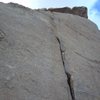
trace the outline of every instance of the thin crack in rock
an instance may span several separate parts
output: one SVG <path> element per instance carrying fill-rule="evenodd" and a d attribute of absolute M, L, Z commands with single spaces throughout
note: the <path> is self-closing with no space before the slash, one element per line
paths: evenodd
<path fill-rule="evenodd" d="M 65 65 L 66 67 L 65 62 L 65 49 L 64 49 L 62 44 L 61 43 L 60 39 L 57 37 L 56 38 L 58 42 L 60 47 L 61 57 L 64 69 L 65 73 L 67 77 L 67 82 L 69 87 L 72 100 L 75 100 L 75 97 L 73 85 L 73 81 L 71 77 L 71 74 L 68 72 L 66 70 Z"/>

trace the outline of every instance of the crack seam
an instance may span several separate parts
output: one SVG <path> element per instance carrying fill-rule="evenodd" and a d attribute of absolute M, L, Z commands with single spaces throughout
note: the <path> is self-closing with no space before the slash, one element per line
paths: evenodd
<path fill-rule="evenodd" d="M 62 45 L 60 39 L 56 36 L 57 41 L 58 41 L 61 54 L 61 57 L 64 69 L 65 73 L 67 77 L 67 81 L 70 91 L 70 93 L 72 100 L 75 100 L 75 97 L 73 85 L 73 81 L 71 77 L 71 74 L 70 73 L 66 71 L 65 64 L 65 50 L 63 50 Z"/>

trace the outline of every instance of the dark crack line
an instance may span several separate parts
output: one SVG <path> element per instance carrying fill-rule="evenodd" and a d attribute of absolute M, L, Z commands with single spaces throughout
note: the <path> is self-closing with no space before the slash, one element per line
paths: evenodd
<path fill-rule="evenodd" d="M 65 62 L 65 51 L 63 50 L 61 42 L 59 38 L 57 36 L 56 38 L 59 44 L 61 55 L 61 57 L 64 69 L 65 73 L 67 77 L 67 82 L 69 87 L 72 100 L 75 100 L 75 97 L 73 85 L 73 81 L 71 77 L 71 74 L 68 72 L 66 70 L 65 65 L 66 67 Z"/>

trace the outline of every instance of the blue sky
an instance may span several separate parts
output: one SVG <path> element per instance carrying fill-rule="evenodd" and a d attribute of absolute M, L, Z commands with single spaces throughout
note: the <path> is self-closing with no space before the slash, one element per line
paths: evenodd
<path fill-rule="evenodd" d="M 99 30 L 100 28 L 100 0 L 0 0 L 0 2 L 6 2 L 4 3 L 13 2 L 18 3 L 31 8 L 33 9 L 38 8 L 47 8 L 51 7 L 49 8 L 54 7 L 62 7 L 69 6 L 67 7 L 82 6 L 86 6 L 88 9 L 88 15 L 90 20 L 91 20 L 98 25 Z"/>
<path fill-rule="evenodd" d="M 97 9 L 97 10 L 100 14 L 100 0 L 96 0 L 98 1 L 94 4 L 93 8 Z"/>

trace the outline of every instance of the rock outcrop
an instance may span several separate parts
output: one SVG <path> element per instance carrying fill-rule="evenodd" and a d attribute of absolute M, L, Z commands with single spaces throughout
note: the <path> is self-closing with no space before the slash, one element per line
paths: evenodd
<path fill-rule="evenodd" d="M 73 15 L 72 14 L 52 12 L 43 10 L 32 10 L 28 8 L 19 5 L 13 4 L 8 4 L 0 3 L 0 100 L 100 100 L 100 32 L 95 24 L 88 19 Z M 75 11 L 77 14 L 77 9 L 73 8 Z"/>
<path fill-rule="evenodd" d="M 51 8 L 47 10 L 48 12 L 48 10 L 52 12 L 58 12 L 63 13 L 67 13 L 75 15 L 78 15 L 85 18 L 88 18 L 87 12 L 87 8 L 85 7 L 73 7 L 72 9 L 68 7 L 63 7 L 65 8 Z"/>

